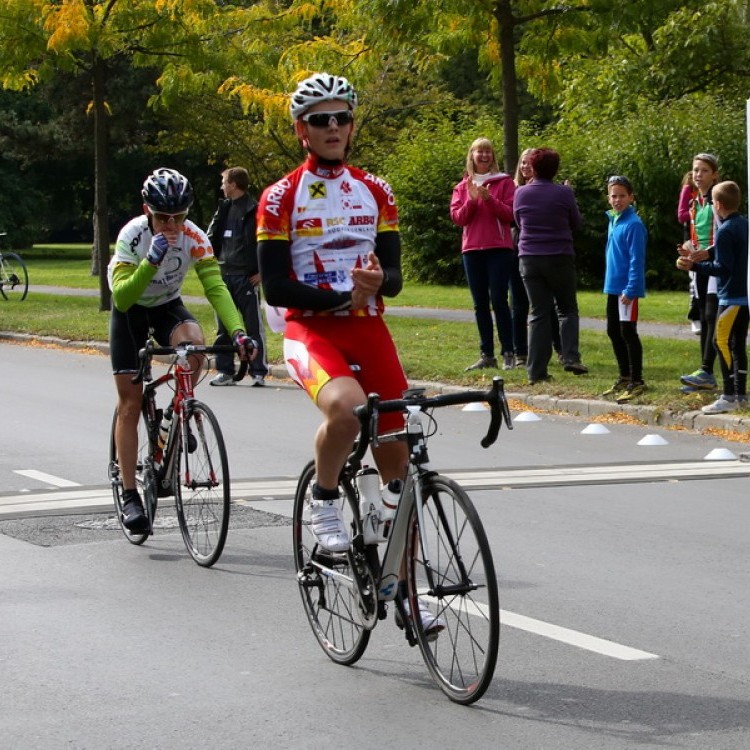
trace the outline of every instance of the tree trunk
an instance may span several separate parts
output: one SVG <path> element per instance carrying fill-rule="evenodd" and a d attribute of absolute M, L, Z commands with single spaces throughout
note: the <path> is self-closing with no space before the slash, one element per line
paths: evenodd
<path fill-rule="evenodd" d="M 108 127 L 105 100 L 106 63 L 93 51 L 93 106 L 94 128 L 94 215 L 93 220 L 95 265 L 98 272 L 100 296 L 100 311 L 107 311 L 111 309 L 111 295 L 107 280 L 107 270 L 110 254 L 110 245 L 107 196 L 107 175 Z"/>
<path fill-rule="evenodd" d="M 501 60 L 503 115 L 503 167 L 506 172 L 512 175 L 516 168 L 519 150 L 518 138 L 519 116 L 517 77 L 515 65 L 515 21 L 511 5 L 511 0 L 499 0 L 495 6 L 494 13 L 498 26 Z"/>

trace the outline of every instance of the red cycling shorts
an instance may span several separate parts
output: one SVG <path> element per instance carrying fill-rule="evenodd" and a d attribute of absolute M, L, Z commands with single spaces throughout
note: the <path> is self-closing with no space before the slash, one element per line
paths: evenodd
<path fill-rule="evenodd" d="M 287 321 L 284 342 L 284 357 L 289 374 L 316 402 L 321 388 L 332 379 L 338 377 L 355 377 L 366 394 L 377 392 L 383 400 L 400 398 L 407 387 L 407 381 L 393 341 L 385 323 L 380 316 L 330 316 L 309 316 Z M 404 423 L 403 413 L 381 414 L 378 432 L 386 432 L 400 429 Z"/>

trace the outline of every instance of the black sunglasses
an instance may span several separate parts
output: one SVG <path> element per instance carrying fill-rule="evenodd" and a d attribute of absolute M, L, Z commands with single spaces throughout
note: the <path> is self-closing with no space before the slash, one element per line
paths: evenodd
<path fill-rule="evenodd" d="M 328 127 L 335 122 L 336 125 L 342 127 L 353 122 L 353 113 L 349 110 L 340 110 L 342 111 L 326 112 L 325 111 L 319 112 L 309 113 L 302 116 L 302 121 L 313 127 L 320 128 L 324 128 Z"/>

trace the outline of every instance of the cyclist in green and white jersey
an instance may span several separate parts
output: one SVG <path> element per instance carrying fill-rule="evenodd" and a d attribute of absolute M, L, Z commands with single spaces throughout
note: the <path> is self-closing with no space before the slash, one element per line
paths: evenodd
<path fill-rule="evenodd" d="M 174 169 L 158 168 L 145 180 L 142 191 L 144 213 L 128 222 L 118 235 L 114 255 L 108 267 L 108 277 L 114 303 L 110 323 L 110 354 L 118 397 L 118 416 L 115 435 L 123 482 L 123 524 L 134 533 L 147 533 L 148 524 L 135 481 L 137 450 L 137 428 L 141 408 L 142 384 L 131 382 L 139 367 L 138 353 L 150 334 L 161 346 L 168 346 L 187 341 L 196 344 L 204 344 L 202 328 L 185 307 L 180 296 L 181 288 L 189 268 L 194 267 L 209 301 L 238 346 L 241 358 L 250 359 L 255 353 L 254 341 L 246 335 L 243 322 L 222 279 L 219 267 L 206 234 L 186 217 L 193 202 L 193 191 L 188 180 Z M 193 380 L 197 382 L 204 358 L 193 355 Z"/>

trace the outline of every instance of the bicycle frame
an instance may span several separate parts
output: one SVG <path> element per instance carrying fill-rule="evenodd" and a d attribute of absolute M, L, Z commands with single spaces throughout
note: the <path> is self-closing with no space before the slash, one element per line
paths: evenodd
<path fill-rule="evenodd" d="M 155 390 L 166 383 L 176 382 L 175 392 L 170 403 L 173 413 L 169 431 L 163 450 L 158 482 L 162 490 L 168 490 L 170 486 L 176 454 L 176 447 L 179 442 L 175 439 L 177 426 L 181 427 L 186 424 L 185 417 L 191 413 L 191 405 L 195 400 L 192 377 L 193 372 L 188 359 L 188 345 L 182 343 L 175 348 L 176 359 L 173 370 L 146 384 L 144 388 L 144 401 L 147 405 L 146 412 L 150 421 L 156 419 Z M 184 455 L 185 465 L 184 482 L 185 486 L 192 486 L 188 451 Z M 215 473 L 212 466 L 211 479 L 215 484 Z M 152 446 L 156 444 L 156 435 L 154 433 Z M 154 424 L 154 428 L 157 433 L 159 424 Z M 150 377 L 149 373 L 143 377 L 145 381 Z M 159 349 L 152 349 L 152 353 L 158 353 Z M 187 435 L 183 435 L 183 441 L 187 441 Z"/>
<path fill-rule="evenodd" d="M 424 389 L 414 389 L 405 393 L 405 399 L 381 403 L 377 394 L 370 394 L 367 404 L 354 410 L 362 426 L 361 435 L 354 450 L 348 459 L 344 470 L 351 484 L 369 444 L 375 445 L 405 439 L 408 445 L 409 459 L 407 472 L 376 581 L 378 602 L 386 602 L 396 600 L 412 509 L 416 508 L 417 525 L 419 530 L 424 528 L 423 508 L 418 499 L 422 497 L 422 478 L 431 471 L 425 434 L 420 415 L 424 409 L 424 403 L 407 404 L 408 398 L 420 395 Z M 491 407 L 491 423 L 487 436 L 480 441 L 484 448 L 495 442 L 502 420 L 512 430 L 510 415 L 502 388 L 503 379 L 495 377 L 489 402 Z M 390 411 L 407 410 L 406 424 L 403 431 L 377 436 L 377 413 Z M 424 534 L 419 533 L 419 544 L 430 584 L 428 594 L 441 596 L 472 588 L 458 585 L 455 591 L 436 590 L 430 571 L 430 554 Z M 319 564 L 319 569 L 340 582 L 360 597 L 361 593 L 358 580 Z M 444 405 L 466 403 L 466 394 L 448 394 L 427 400 L 428 405 Z M 369 628 L 374 627 L 375 621 L 362 623 Z M 487 397 L 487 393 L 476 393 L 475 396 Z M 463 571 L 463 564 L 459 558 L 458 563 Z"/>

